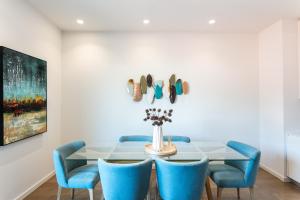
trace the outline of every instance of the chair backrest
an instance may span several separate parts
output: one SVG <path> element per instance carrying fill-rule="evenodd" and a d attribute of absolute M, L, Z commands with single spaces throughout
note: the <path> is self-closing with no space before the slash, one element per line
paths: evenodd
<path fill-rule="evenodd" d="M 131 141 L 131 142 L 135 141 L 136 142 L 152 142 L 152 136 L 148 135 L 125 135 L 127 136 L 122 136 L 119 138 L 119 142 L 127 142 Z"/>
<path fill-rule="evenodd" d="M 152 142 L 152 136 L 148 135 L 124 135 L 126 136 L 122 136 L 119 138 L 119 142 Z M 170 136 L 172 142 L 181 142 L 190 143 L 191 140 L 190 137 L 184 136 L 166 135 L 163 137 L 164 141 L 168 141 Z"/>
<path fill-rule="evenodd" d="M 72 170 L 76 168 L 87 164 L 87 161 L 83 160 L 66 160 L 67 157 L 76 151 L 85 146 L 85 143 L 82 141 L 76 141 L 63 145 L 59 147 L 53 151 L 53 158 L 57 181 L 60 186 L 63 187 L 67 187 L 67 185 L 68 173 Z"/>
<path fill-rule="evenodd" d="M 105 200 L 141 200 L 146 197 L 149 186 L 150 179 L 152 167 L 152 160 L 150 159 L 146 160 L 142 162 L 130 164 L 122 164 L 108 163 L 101 159 L 98 160 L 98 165 L 102 187 L 103 193 Z"/>
<path fill-rule="evenodd" d="M 201 161 L 186 163 L 182 163 L 170 162 L 159 159 L 156 160 L 156 168 L 158 184 L 160 195 L 162 199 L 169 200 L 199 200 L 201 197 L 207 175 L 208 165 L 208 159 L 206 158 Z"/>
<path fill-rule="evenodd" d="M 227 145 L 250 159 L 249 161 L 233 161 L 235 160 L 230 161 L 226 161 L 225 164 L 230 165 L 239 169 L 243 171 L 245 175 L 244 176 L 245 183 L 249 186 L 249 187 L 254 185 L 256 180 L 257 173 L 258 171 L 261 153 L 259 150 L 249 145 L 242 143 L 234 141 L 228 141 Z"/>
<path fill-rule="evenodd" d="M 169 139 L 170 136 L 172 142 L 181 142 L 190 143 L 191 141 L 190 137 L 184 136 L 167 135 L 166 135 L 163 137 L 164 141 L 168 141 Z"/>

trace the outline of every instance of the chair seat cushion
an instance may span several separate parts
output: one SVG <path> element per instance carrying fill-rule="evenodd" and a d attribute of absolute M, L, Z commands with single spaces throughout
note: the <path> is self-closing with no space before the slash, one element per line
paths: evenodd
<path fill-rule="evenodd" d="M 80 167 L 73 170 L 69 173 L 68 184 L 69 188 L 74 188 L 89 189 L 93 189 L 100 179 L 98 168 L 96 164 L 89 164 Z"/>
<path fill-rule="evenodd" d="M 211 179 L 215 182 L 218 187 L 227 188 L 239 188 L 246 187 L 245 181 L 244 178 L 244 173 L 240 170 L 237 168 L 224 164 L 211 164 L 213 165 L 209 165 L 209 175 Z"/>

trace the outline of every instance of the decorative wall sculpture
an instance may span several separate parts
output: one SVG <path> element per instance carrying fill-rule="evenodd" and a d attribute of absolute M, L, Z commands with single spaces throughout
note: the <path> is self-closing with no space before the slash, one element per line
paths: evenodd
<path fill-rule="evenodd" d="M 131 97 L 132 95 L 133 97 L 134 91 L 134 83 L 133 79 L 129 79 L 131 80 L 128 80 L 127 87 L 127 91 Z"/>
<path fill-rule="evenodd" d="M 47 62 L 42 60 L 4 47 L 0 47 L 0 61 L 1 77 L 2 86 L 0 92 L 1 105 L 0 114 L 1 123 L 0 128 L 0 145 L 2 146 L 36 135 L 43 133 L 47 131 Z"/>
<path fill-rule="evenodd" d="M 163 80 L 160 80 L 154 81 L 153 77 L 149 74 L 145 77 L 143 74 L 140 78 L 140 82 L 134 82 L 134 80 L 133 79 L 129 79 L 127 84 L 127 88 L 128 94 L 132 97 L 134 101 L 140 101 L 143 99 L 143 95 L 145 95 L 148 103 L 153 104 L 156 98 L 157 99 L 162 99 L 164 96 L 167 97 L 172 104 L 176 102 L 177 96 L 184 94 L 184 95 L 188 94 L 189 90 L 189 87 L 187 82 L 186 81 L 182 82 L 182 79 L 176 79 L 176 78 L 175 74 L 172 74 L 168 82 L 169 82 L 166 86 Z M 168 88 L 164 90 L 164 87 Z"/>
<path fill-rule="evenodd" d="M 183 93 L 186 94 L 188 94 L 189 88 L 188 84 L 185 80 L 182 85 L 183 89 Z"/>
<path fill-rule="evenodd" d="M 136 101 L 140 101 L 142 98 L 142 93 L 140 83 L 134 83 L 134 87 L 133 92 L 134 90 L 133 95 L 133 100 Z"/>
<path fill-rule="evenodd" d="M 145 76 L 141 76 L 140 82 L 142 93 L 142 94 L 146 94 L 147 92 L 147 84 Z"/>

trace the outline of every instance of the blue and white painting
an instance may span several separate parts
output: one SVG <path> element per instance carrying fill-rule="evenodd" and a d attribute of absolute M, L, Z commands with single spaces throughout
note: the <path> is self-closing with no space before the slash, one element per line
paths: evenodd
<path fill-rule="evenodd" d="M 2 48 L 2 64 L 3 86 L 2 97 L 3 95 L 3 107 L 2 105 L 3 113 L 3 139 L 2 144 L 5 145 L 30 137 L 47 131 L 47 62 L 43 60 L 3 47 Z"/>

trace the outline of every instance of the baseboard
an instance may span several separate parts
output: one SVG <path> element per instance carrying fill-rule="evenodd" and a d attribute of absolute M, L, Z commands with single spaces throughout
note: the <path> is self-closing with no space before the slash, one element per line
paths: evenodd
<path fill-rule="evenodd" d="M 40 186 L 51 178 L 55 175 L 55 171 L 52 171 L 40 180 L 34 184 L 21 194 L 17 196 L 14 200 L 22 200 L 30 194 Z"/>
<path fill-rule="evenodd" d="M 299 187 L 300 187 L 300 183 L 292 179 L 290 179 L 292 183 L 293 183 Z"/>
<path fill-rule="evenodd" d="M 262 164 L 260 164 L 260 168 L 261 168 L 269 173 L 283 182 L 290 182 L 290 179 L 289 178 L 282 175 L 268 167 Z"/>

